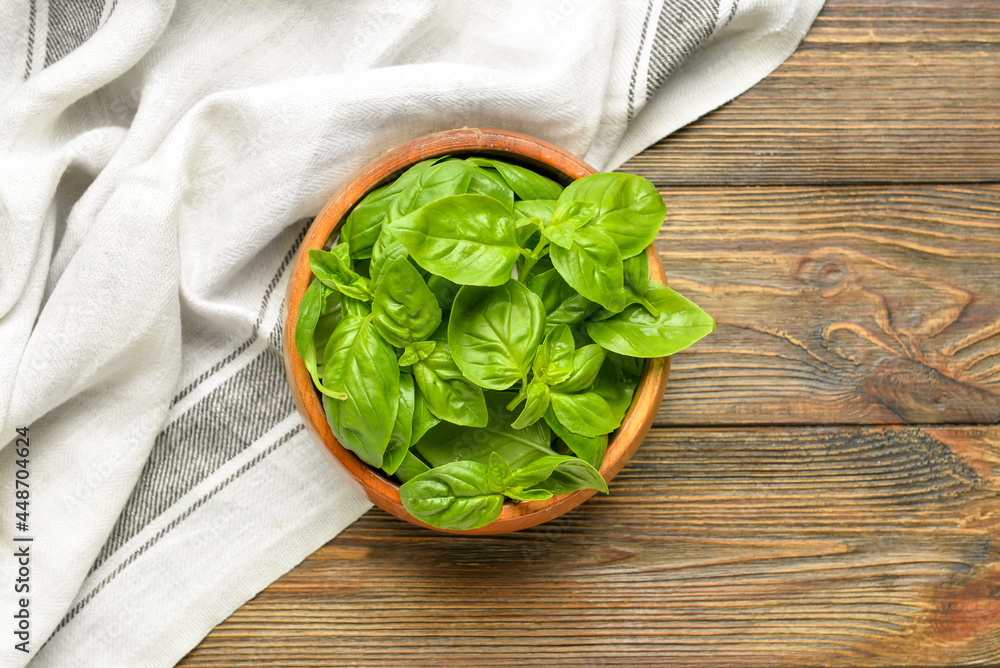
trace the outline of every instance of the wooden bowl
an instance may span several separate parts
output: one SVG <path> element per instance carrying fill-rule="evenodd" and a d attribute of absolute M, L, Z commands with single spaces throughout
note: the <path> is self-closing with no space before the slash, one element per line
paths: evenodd
<path fill-rule="evenodd" d="M 292 267 L 285 301 L 283 351 L 287 376 L 295 402 L 308 430 L 332 464 L 377 506 L 394 515 L 415 524 L 440 531 L 412 517 L 401 504 L 398 484 L 379 471 L 364 463 L 336 440 L 326 420 L 321 401 L 294 343 L 300 301 L 312 277 L 308 259 L 308 250 L 323 248 L 354 206 L 371 190 L 391 180 L 413 164 L 431 157 L 481 155 L 502 158 L 536 170 L 564 184 L 597 171 L 574 156 L 547 142 L 522 134 L 497 130 L 464 128 L 429 135 L 412 141 L 386 153 L 359 171 L 328 201 L 307 232 Z M 611 437 L 600 471 L 609 483 L 632 456 L 646 435 L 655 417 L 668 378 L 669 358 L 656 358 L 647 361 L 629 409 L 621 426 Z M 481 528 L 447 533 L 483 535 L 511 532 L 537 525 L 566 513 L 594 495 L 595 490 L 585 490 L 552 497 L 545 501 L 506 502 L 498 519 Z M 665 283 L 662 263 L 651 245 L 647 250 L 651 279 Z"/>

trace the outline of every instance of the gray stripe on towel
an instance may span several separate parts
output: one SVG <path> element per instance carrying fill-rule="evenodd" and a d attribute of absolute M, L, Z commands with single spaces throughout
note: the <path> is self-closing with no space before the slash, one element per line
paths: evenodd
<path fill-rule="evenodd" d="M 715 28 L 719 10 L 719 0 L 680 0 L 676 2 L 665 2 L 658 19 L 656 33 L 652 42 L 647 80 L 647 99 L 653 95 L 671 73 L 705 41 L 710 37 Z"/>
<path fill-rule="evenodd" d="M 46 41 L 46 52 L 44 66 L 47 67 L 56 62 L 72 51 L 94 34 L 99 25 L 104 6 L 104 0 L 49 0 L 49 23 Z"/>

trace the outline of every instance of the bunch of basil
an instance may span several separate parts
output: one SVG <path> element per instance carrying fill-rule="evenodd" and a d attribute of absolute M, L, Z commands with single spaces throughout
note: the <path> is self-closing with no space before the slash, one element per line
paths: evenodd
<path fill-rule="evenodd" d="M 334 435 L 366 463 L 400 479 L 402 505 L 416 518 L 442 529 L 471 529 L 490 523 L 500 514 L 505 499 L 537 500 L 581 489 L 608 490 L 599 470 L 611 432 L 623 421 L 646 358 L 674 354 L 715 329 L 715 322 L 697 306 L 668 287 L 649 280 L 647 250 L 666 215 L 662 199 L 651 183 L 632 174 L 610 173 L 584 177 L 565 187 L 522 166 L 480 157 L 425 160 L 367 196 L 352 210 L 333 249 L 308 253 L 314 277 L 301 302 L 294 340 L 319 392 Z"/>

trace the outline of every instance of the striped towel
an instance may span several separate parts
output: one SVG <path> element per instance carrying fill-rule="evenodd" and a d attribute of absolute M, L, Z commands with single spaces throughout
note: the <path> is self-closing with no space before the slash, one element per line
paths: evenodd
<path fill-rule="evenodd" d="M 197 2 L 192 0 L 6 0 L 0 12 L 0 495 L 2 666 L 173 666 L 218 622 L 352 522 L 370 506 L 333 473 L 305 432 L 286 385 L 279 351 L 281 306 L 289 265 L 310 219 L 352 172 L 389 148 L 426 133 L 464 126 L 495 127 L 528 133 L 561 145 L 601 169 L 613 169 L 650 144 L 731 99 L 765 76 L 793 51 L 818 13 L 823 0 L 566 0 L 475 3 L 447 0 Z M 27 590 L 12 591 L 13 579 L 27 560 Z"/>

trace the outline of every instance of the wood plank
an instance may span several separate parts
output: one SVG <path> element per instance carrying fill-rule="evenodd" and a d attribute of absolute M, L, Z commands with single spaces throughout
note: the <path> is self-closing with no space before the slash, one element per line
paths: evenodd
<path fill-rule="evenodd" d="M 766 79 L 730 103 L 667 138 L 625 164 L 622 169 L 644 175 L 659 185 L 786 184 L 936 182 L 1000 182 L 1000 4 L 994 0 L 955 3 L 948 0 L 929 0 L 873 3 L 829 0 L 798 51 Z"/>
<path fill-rule="evenodd" d="M 656 241 L 670 284 L 716 317 L 720 329 L 687 351 L 674 356 L 670 380 L 656 424 L 1000 423 L 1000 186 L 700 188 L 663 189 L 669 219 Z"/>
<path fill-rule="evenodd" d="M 475 539 L 449 537 L 410 526 L 375 510 L 219 625 L 181 666 L 264 665 L 603 665 L 634 662 L 694 665 L 939 665 L 960 662 L 1000 663 L 1000 569 L 995 541 L 1000 523 L 1000 427 L 709 429 L 654 430 L 631 464 L 612 483 L 610 496 L 597 498 L 553 523 L 515 534 Z"/>

